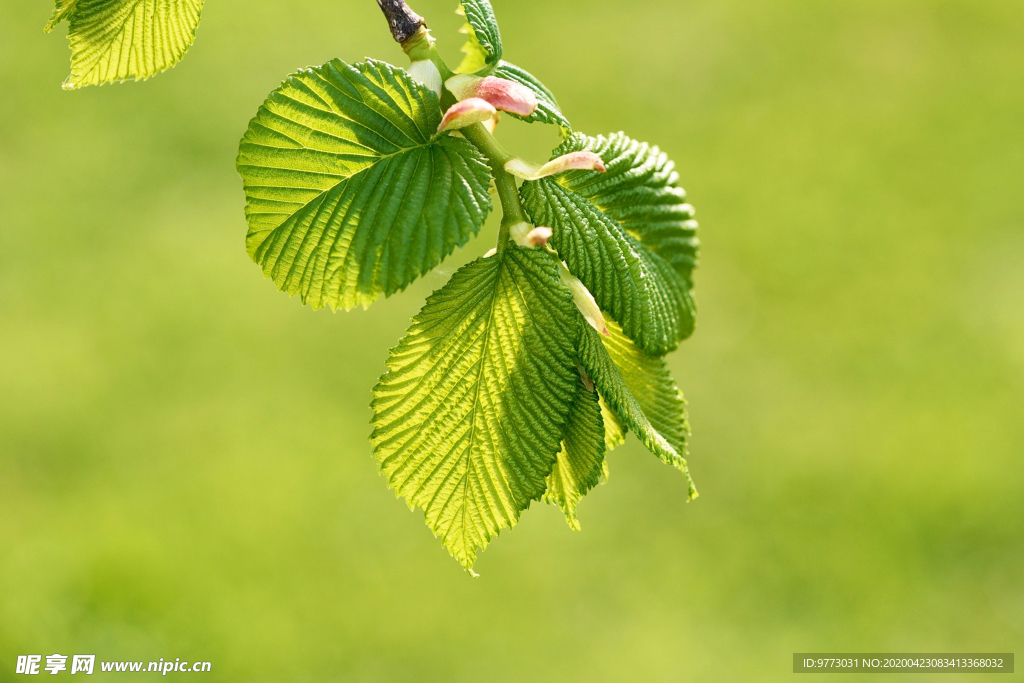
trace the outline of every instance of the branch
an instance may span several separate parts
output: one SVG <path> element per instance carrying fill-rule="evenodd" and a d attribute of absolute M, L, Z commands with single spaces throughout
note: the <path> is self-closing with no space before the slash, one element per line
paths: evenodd
<path fill-rule="evenodd" d="M 503 251 L 509 239 L 510 226 L 528 221 L 520 199 L 515 177 L 505 170 L 504 165 L 514 157 L 501 146 L 482 124 L 478 123 L 461 130 L 462 135 L 474 145 L 488 160 L 504 214 L 499 231 L 497 251 Z M 445 81 L 454 74 L 437 52 L 434 41 L 427 30 L 425 20 L 413 11 L 404 0 L 376 0 L 388 21 L 392 35 L 412 60 L 428 59 L 434 62 Z M 451 106 L 456 100 L 446 87 L 442 93 L 442 109 Z"/>
<path fill-rule="evenodd" d="M 515 178 L 504 169 L 504 164 L 513 158 L 494 138 L 482 124 L 478 123 L 461 130 L 462 135 L 473 144 L 487 159 L 490 165 L 504 215 L 501 224 L 496 248 L 501 253 L 509 240 L 509 230 L 512 225 L 528 220 L 520 200 Z"/>
<path fill-rule="evenodd" d="M 396 42 L 403 44 L 415 35 L 420 29 L 425 27 L 426 23 L 422 17 L 417 14 L 406 4 L 405 0 L 376 0 L 386 18 L 393 37 Z"/>

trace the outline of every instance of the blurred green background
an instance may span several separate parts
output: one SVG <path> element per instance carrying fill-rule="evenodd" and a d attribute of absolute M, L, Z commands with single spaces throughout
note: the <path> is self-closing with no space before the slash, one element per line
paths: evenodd
<path fill-rule="evenodd" d="M 537 503 L 483 554 L 472 580 L 378 477 L 368 443 L 370 390 L 410 317 L 459 264 L 491 248 L 495 227 L 402 295 L 349 314 L 314 312 L 276 291 L 245 255 L 242 184 L 232 168 L 239 138 L 264 97 L 292 70 L 336 57 L 404 60 L 371 0 L 210 0 L 194 47 L 179 67 L 148 82 L 61 92 L 70 54 L 62 30 L 45 36 L 50 0 L 0 2 L 0 681 L 13 680 L 16 654 L 95 653 L 100 660 L 202 659 L 214 662 L 209 681 L 772 681 L 790 678 L 794 651 L 1024 651 L 1024 13 L 1019 0 L 676 0 L 495 0 L 508 55 L 552 87 L 577 129 L 594 134 L 619 131 L 657 143 L 674 158 L 702 225 L 699 331 L 669 360 L 690 403 L 693 429 L 691 465 L 703 496 L 687 505 L 683 479 L 632 441 L 609 457 L 613 476 L 581 506 L 582 533 L 571 533 L 555 508 Z M 508 146 L 542 161 L 557 133 L 505 120 L 498 133 Z M 453 59 L 461 42 L 451 0 L 415 0 Z"/>

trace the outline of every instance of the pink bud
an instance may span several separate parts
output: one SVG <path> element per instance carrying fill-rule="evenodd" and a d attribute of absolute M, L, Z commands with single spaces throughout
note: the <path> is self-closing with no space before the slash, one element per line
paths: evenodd
<path fill-rule="evenodd" d="M 525 247 L 536 247 L 546 245 L 552 235 L 552 229 L 547 227 L 535 227 L 525 222 L 521 222 L 512 226 L 509 230 L 510 237 L 519 245 Z"/>
<path fill-rule="evenodd" d="M 606 167 L 601 157 L 594 153 L 586 151 L 579 151 L 570 153 L 559 157 L 541 166 L 536 165 L 517 158 L 511 160 L 505 164 L 505 170 L 518 177 L 530 181 L 535 180 L 573 170 L 590 170 L 605 173 Z"/>
<path fill-rule="evenodd" d="M 603 173 L 607 170 L 605 165 L 601 157 L 593 152 L 585 151 L 578 151 L 563 155 L 549 162 L 542 167 L 542 171 L 550 174 L 554 174 L 572 170 L 591 170 Z"/>
<path fill-rule="evenodd" d="M 553 234 L 552 228 L 547 227 L 536 227 L 526 235 L 525 240 L 529 246 L 543 246 L 547 244 Z"/>
<path fill-rule="evenodd" d="M 492 119 L 497 113 L 494 107 L 486 101 L 480 98 L 471 98 L 458 102 L 451 106 L 445 114 L 438 128 L 438 133 L 449 130 L 455 130 Z"/>
<path fill-rule="evenodd" d="M 536 96 L 529 88 L 513 81 L 493 76 L 479 77 L 468 74 L 459 74 L 447 80 L 445 85 L 457 99 L 462 100 L 477 97 L 486 100 L 497 109 L 522 116 L 529 116 L 536 110 L 538 103 Z"/>

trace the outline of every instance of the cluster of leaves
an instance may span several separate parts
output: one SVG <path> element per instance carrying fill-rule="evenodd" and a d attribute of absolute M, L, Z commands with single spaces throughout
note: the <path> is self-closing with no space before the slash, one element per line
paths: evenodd
<path fill-rule="evenodd" d="M 424 510 L 427 525 L 466 570 L 497 533 L 514 525 L 533 500 L 546 500 L 562 509 L 570 526 L 578 529 L 577 504 L 608 472 L 605 456 L 631 432 L 657 457 L 685 473 L 691 498 L 696 496 L 685 462 L 688 427 L 683 398 L 663 358 L 693 332 L 695 311 L 691 290 L 698 249 L 693 213 L 667 155 L 622 133 L 592 137 L 575 132 L 549 89 L 527 71 L 504 60 L 500 32 L 489 0 L 462 0 L 458 11 L 466 18 L 464 58 L 454 73 L 440 60 L 424 27 L 417 33 L 415 65 L 437 63 L 446 78 L 456 73 L 524 89 L 533 103 L 528 110 L 507 109 L 519 119 L 558 126 L 564 139 L 544 168 L 506 156 L 480 122 L 461 130 L 448 128 L 457 91 L 376 59 L 350 64 L 337 60 L 293 73 L 264 102 L 241 141 L 237 165 L 246 192 L 247 252 L 278 288 L 315 308 L 350 309 L 399 292 L 477 234 L 492 210 L 491 192 L 497 187 L 506 213 L 496 250 L 458 270 L 446 285 L 431 296 L 387 361 L 387 368 L 373 392 L 373 451 L 389 486 L 413 508 Z M 203 0 L 59 0 L 51 25 L 68 18 L 74 58 L 67 87 L 146 77 L 173 64 L 191 44 Z M 543 171 L 512 179 L 510 163 Z M 544 231 L 533 241 L 520 239 L 524 226 Z M 582 157 L 592 160 L 587 168 L 565 161 Z M 495 112 L 486 101 L 477 110 Z"/>
<path fill-rule="evenodd" d="M 551 227 L 551 246 L 523 247 L 510 241 L 461 269 L 429 299 L 387 361 L 387 370 L 374 390 L 372 447 L 390 486 L 411 505 L 424 511 L 427 524 L 466 568 L 501 529 L 513 526 L 532 501 L 545 499 L 560 506 L 575 529 L 577 503 L 606 473 L 605 453 L 632 430 L 656 456 L 684 471 L 687 428 L 683 399 L 662 358 L 693 331 L 692 274 L 697 258 L 696 224 L 671 164 L 659 150 L 620 134 L 594 138 L 575 133 L 550 91 L 528 72 L 502 59 L 502 41 L 490 4 L 485 0 L 463 1 L 469 39 L 459 71 L 512 80 L 534 91 L 539 106 L 525 120 L 559 125 L 566 138 L 552 158 L 584 150 L 601 157 L 607 172 L 576 170 L 523 183 L 519 196 L 533 224 Z M 402 290 L 479 231 L 489 212 L 493 161 L 457 132 L 437 132 L 442 118 L 442 98 L 398 68 L 372 59 L 351 65 L 336 61 L 291 75 L 264 103 L 241 143 L 238 167 L 247 192 L 248 252 L 279 288 L 315 307 L 350 308 Z M 610 319 L 604 336 L 584 319 L 560 273 L 562 259 Z"/>

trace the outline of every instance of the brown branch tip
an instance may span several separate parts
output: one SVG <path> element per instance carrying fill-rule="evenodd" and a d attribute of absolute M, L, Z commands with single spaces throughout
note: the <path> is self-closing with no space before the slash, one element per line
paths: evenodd
<path fill-rule="evenodd" d="M 395 41 L 399 43 L 404 43 L 414 36 L 420 28 L 426 26 L 424 19 L 413 11 L 404 0 L 376 0 L 388 22 L 389 28 Z"/>

